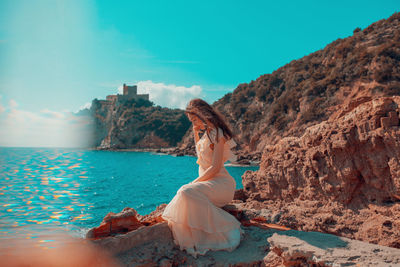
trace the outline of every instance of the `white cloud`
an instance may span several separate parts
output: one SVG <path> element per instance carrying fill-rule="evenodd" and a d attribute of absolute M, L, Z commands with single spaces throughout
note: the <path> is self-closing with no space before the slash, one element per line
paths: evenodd
<path fill-rule="evenodd" d="M 192 87 L 178 86 L 173 84 L 167 85 L 163 83 L 156 83 L 150 80 L 147 81 L 140 81 L 135 83 L 138 87 L 138 94 L 149 94 L 149 99 L 156 104 L 164 107 L 185 109 L 187 104 L 191 99 L 200 97 L 202 92 L 202 88 L 197 85 L 190 86 Z M 117 89 L 117 94 L 123 94 L 123 85 L 119 85 Z"/>
<path fill-rule="evenodd" d="M 52 111 L 48 109 L 44 109 L 40 111 L 42 112 L 41 113 L 47 116 L 48 117 L 58 118 L 61 119 L 65 117 L 64 113 Z"/>
<path fill-rule="evenodd" d="M 88 102 L 84 104 L 85 105 L 80 106 L 78 111 L 81 110 L 86 109 L 90 109 L 91 107 L 91 102 Z"/>
<path fill-rule="evenodd" d="M 12 108 L 12 109 L 17 107 L 18 105 L 16 101 L 12 99 L 10 99 L 9 104 L 10 108 Z"/>
<path fill-rule="evenodd" d="M 202 90 L 200 86 L 196 85 L 189 87 L 173 85 L 174 84 L 167 85 L 163 83 L 156 83 L 149 80 L 147 81 L 141 81 L 137 83 L 138 89 L 138 94 L 148 94 L 151 101 L 158 105 L 171 108 L 178 108 L 185 109 L 186 105 L 191 99 L 200 97 Z"/>
<path fill-rule="evenodd" d="M 118 94 L 123 94 L 123 85 L 119 85 L 121 86 L 118 86 L 117 90 Z"/>
<path fill-rule="evenodd" d="M 60 112 L 44 109 L 39 112 L 32 112 L 16 108 L 16 102 L 11 100 L 9 104 L 12 108 L 3 110 L 2 116 L 0 116 L 0 146 L 12 146 L 35 147 L 88 147 L 90 140 L 92 127 L 90 119 L 84 116 L 77 116 L 70 112 Z"/>

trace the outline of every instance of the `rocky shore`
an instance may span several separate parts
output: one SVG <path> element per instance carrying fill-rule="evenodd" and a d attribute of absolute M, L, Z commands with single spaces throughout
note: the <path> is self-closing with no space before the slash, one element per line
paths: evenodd
<path fill-rule="evenodd" d="M 123 266 L 354 266 L 396 266 L 400 264 L 400 250 L 318 232 L 305 232 L 293 230 L 275 224 L 267 223 L 271 220 L 270 211 L 244 208 L 243 203 L 237 200 L 223 208 L 240 220 L 245 233 L 239 246 L 233 252 L 219 251 L 209 251 L 203 256 L 195 258 L 181 250 L 174 244 L 172 235 L 167 224 L 160 217 L 165 205 L 158 206 L 157 210 L 146 216 L 138 215 L 134 209 L 126 208 L 120 213 L 107 215 L 100 226 L 89 231 L 87 237 L 92 243 L 113 255 L 117 262 Z"/>
<path fill-rule="evenodd" d="M 112 148 L 101 148 L 95 147 L 97 148 L 91 148 L 92 150 L 107 151 L 114 151 L 125 152 L 123 151 L 132 152 L 148 152 L 166 154 L 174 156 L 196 156 L 196 152 L 192 149 L 183 150 L 179 147 L 161 148 L 126 148 L 122 149 Z M 239 166 L 258 166 L 260 162 L 261 157 L 261 153 L 257 152 L 252 154 L 247 154 L 243 152 L 239 152 L 237 156 L 237 161 L 229 163 L 232 165 Z"/>

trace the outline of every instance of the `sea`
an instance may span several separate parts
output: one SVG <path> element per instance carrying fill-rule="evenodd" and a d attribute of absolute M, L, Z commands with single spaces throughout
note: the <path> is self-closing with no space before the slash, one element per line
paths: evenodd
<path fill-rule="evenodd" d="M 126 207 L 133 208 L 143 215 L 151 212 L 160 204 L 169 202 L 181 186 L 197 178 L 198 174 L 198 167 L 195 157 L 189 156 L 178 157 L 170 155 L 147 152 L 117 151 L 104 151 L 62 148 L 22 148 L 0 147 L 0 248 L 12 244 L 11 240 L 16 238 L 37 240 L 37 244 L 51 247 L 52 242 L 51 235 L 62 232 L 75 237 L 84 237 L 87 230 L 100 224 L 104 216 L 110 212 L 119 212 Z M 235 178 L 238 188 L 242 187 L 241 177 L 246 170 L 256 171 L 258 166 L 235 166 L 227 164 L 226 169 Z"/>

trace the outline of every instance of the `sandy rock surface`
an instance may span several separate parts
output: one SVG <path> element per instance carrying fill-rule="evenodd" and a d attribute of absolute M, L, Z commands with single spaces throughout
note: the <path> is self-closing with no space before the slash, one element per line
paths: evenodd
<path fill-rule="evenodd" d="M 287 231 L 280 231 L 272 229 L 264 229 L 257 227 L 243 227 L 245 233 L 239 247 L 232 252 L 222 251 L 209 251 L 203 256 L 193 257 L 180 249 L 172 240 L 172 236 L 166 223 L 162 223 L 138 229 L 124 235 L 106 238 L 95 241 L 98 246 L 114 254 L 119 263 L 123 266 L 314 266 L 311 264 L 319 264 L 319 266 L 358 266 L 400 266 L 400 250 L 359 241 L 316 232 L 302 232 L 293 230 Z"/>
<path fill-rule="evenodd" d="M 398 249 L 381 246 L 324 233 L 289 230 L 273 223 L 279 220 L 279 214 L 266 209 L 255 209 L 245 208 L 245 203 L 235 201 L 223 208 L 242 222 L 242 228 L 244 232 L 240 245 L 233 252 L 221 251 L 209 251 L 203 256 L 195 258 L 183 251 L 174 243 L 172 234 L 166 222 L 156 222 L 166 205 L 161 205 L 149 215 L 142 216 L 128 208 L 117 214 L 107 215 L 105 219 L 126 218 L 133 214 L 138 221 L 147 222 L 153 222 L 153 224 L 143 225 L 136 229 L 125 233 L 113 234 L 107 237 L 90 239 L 92 243 L 112 254 L 122 266 L 349 266 L 357 264 L 361 266 L 393 266 L 400 265 L 400 250 Z"/>
<path fill-rule="evenodd" d="M 274 233 L 268 240 L 271 250 L 264 263 L 268 265 L 268 260 L 278 257 L 285 266 L 305 266 L 315 264 L 322 266 L 400 266 L 400 250 L 372 244 L 355 240 L 317 232 L 303 232 L 294 230 L 280 233 Z"/>

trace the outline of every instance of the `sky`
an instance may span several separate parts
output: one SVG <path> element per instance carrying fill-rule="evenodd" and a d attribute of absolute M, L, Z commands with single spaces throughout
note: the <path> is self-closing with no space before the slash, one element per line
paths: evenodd
<path fill-rule="evenodd" d="M 350 36 L 357 27 L 363 29 L 374 22 L 388 17 L 400 9 L 400 2 L 396 0 L 368 1 L 233 1 L 173 1 L 39 0 L 0 0 L 0 146 L 69 146 L 75 142 L 61 142 L 63 136 L 43 135 L 43 132 L 57 132 L 70 127 L 71 120 L 76 126 L 81 124 L 72 113 L 89 106 L 93 98 L 104 99 L 107 95 L 119 92 L 123 83 L 130 85 L 137 84 L 139 93 L 149 93 L 154 104 L 175 108 L 183 108 L 191 98 L 200 97 L 211 103 L 233 90 L 241 83 L 247 83 L 288 63 L 323 48 L 332 41 Z M 50 118 L 58 121 L 60 125 L 52 121 L 46 121 Z M 38 123 L 44 125 L 38 128 Z"/>

